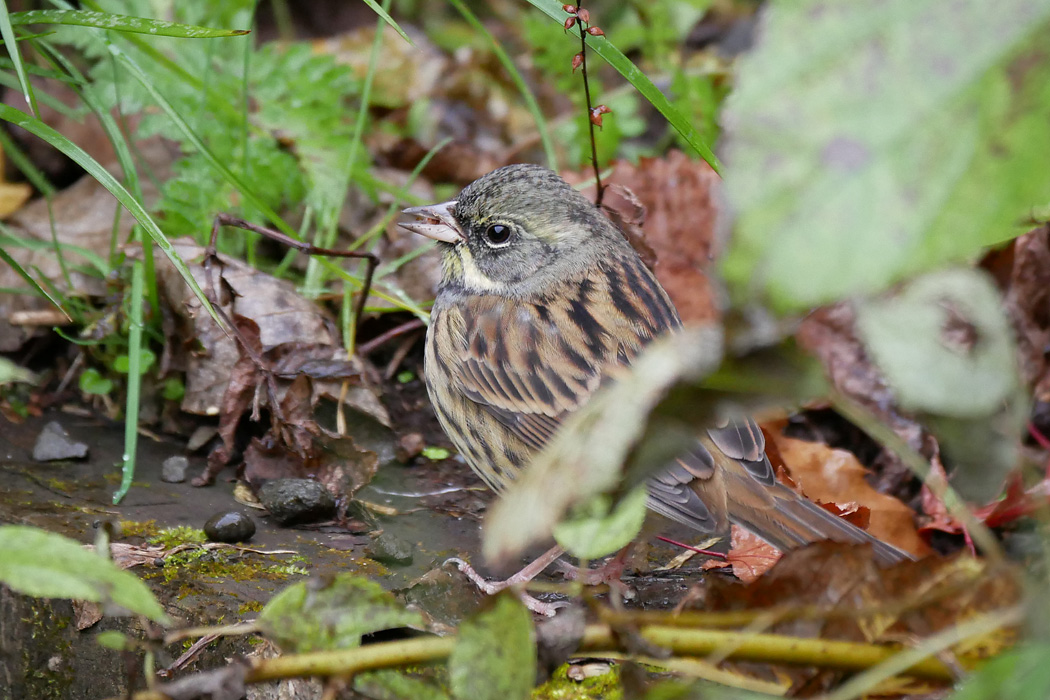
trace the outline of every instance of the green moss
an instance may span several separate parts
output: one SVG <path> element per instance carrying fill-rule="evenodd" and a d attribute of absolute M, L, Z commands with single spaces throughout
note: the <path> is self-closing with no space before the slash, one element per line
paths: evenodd
<path fill-rule="evenodd" d="M 150 544 L 162 546 L 166 548 L 171 548 L 185 544 L 200 544 L 206 542 L 207 538 L 203 530 L 186 526 L 175 526 L 177 527 L 166 528 L 158 531 L 146 539 Z"/>
<path fill-rule="evenodd" d="M 619 666 L 614 664 L 606 673 L 586 678 L 581 681 L 572 680 L 567 676 L 568 665 L 563 665 L 557 669 L 548 681 L 534 690 L 532 696 L 533 700 L 622 700 L 623 692 L 620 682 Z"/>
<path fill-rule="evenodd" d="M 309 572 L 301 567 L 284 563 L 270 564 L 257 557 L 244 557 L 237 552 L 220 549 L 212 550 L 194 547 L 186 549 L 166 557 L 164 566 L 161 570 L 164 582 L 169 583 L 177 579 L 190 581 L 194 581 L 204 577 L 242 582 L 261 581 L 284 581 L 294 576 L 306 576 Z M 180 591 L 178 598 L 184 597 L 189 591 Z"/>
<path fill-rule="evenodd" d="M 69 628 L 71 621 L 69 617 L 58 613 L 51 601 L 40 599 L 33 599 L 28 602 L 28 616 L 22 620 L 31 627 L 32 644 L 25 644 L 21 651 L 23 660 L 22 667 L 25 671 L 25 696 L 43 700 L 60 699 L 68 696 L 75 680 L 74 671 L 70 658 L 72 645 L 64 632 Z M 56 667 L 49 665 L 49 660 L 56 658 L 62 662 Z"/>
<path fill-rule="evenodd" d="M 119 520 L 119 524 L 121 531 L 122 537 L 137 537 L 148 538 L 156 535 L 159 530 L 155 520 L 151 519 L 146 521 Z"/>
<path fill-rule="evenodd" d="M 243 615 L 250 613 L 258 613 L 263 609 L 264 605 L 261 601 L 247 601 L 239 606 L 238 610 L 238 614 Z"/>

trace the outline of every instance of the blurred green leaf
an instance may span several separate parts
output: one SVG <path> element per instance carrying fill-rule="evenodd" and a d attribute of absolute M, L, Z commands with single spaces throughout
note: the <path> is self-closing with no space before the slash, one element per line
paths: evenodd
<path fill-rule="evenodd" d="M 529 698 L 536 678 L 536 646 L 531 614 L 519 600 L 510 594 L 503 594 L 494 599 L 493 605 L 460 624 L 455 646 L 448 661 L 451 686 L 454 696 L 460 700 L 524 700 Z"/>
<path fill-rule="evenodd" d="M 141 348 L 139 355 L 139 374 L 145 373 L 154 363 L 156 359 L 155 353 L 146 348 Z M 114 359 L 113 366 L 114 370 L 123 374 L 129 373 L 130 369 L 130 357 L 126 354 L 121 354 Z"/>
<path fill-rule="evenodd" d="M 217 29 L 110 13 L 79 10 L 37 10 L 12 13 L 10 17 L 12 25 L 51 24 L 75 25 L 135 33 L 184 38 L 212 38 L 234 36 L 249 34 L 248 30 Z"/>
<path fill-rule="evenodd" d="M 985 663 L 977 672 L 964 681 L 958 691 L 951 696 L 951 700 L 998 700 L 1003 697 L 1012 700 L 1043 700 L 1050 696 L 1050 664 L 1046 663 L 1050 655 L 1050 645 L 1043 643 L 1032 643 L 1010 650 Z"/>
<path fill-rule="evenodd" d="M 570 517 L 557 524 L 553 533 L 558 544 L 572 555 L 582 559 L 595 559 L 618 551 L 635 539 L 641 529 L 647 513 L 647 489 L 641 485 L 614 504 L 612 498 L 603 494 L 595 497 L 582 507 L 574 510 Z"/>
<path fill-rule="evenodd" d="M 958 269 L 926 274 L 911 283 L 896 295 L 857 303 L 857 329 L 876 365 L 881 369 L 903 408 L 917 413 L 940 440 L 942 449 L 956 468 L 952 484 L 964 498 L 985 503 L 996 496 L 1008 471 L 1016 465 L 1018 441 L 1028 405 L 1021 394 L 1012 330 L 1002 309 L 1002 298 L 990 277 L 980 270 Z"/>
<path fill-rule="evenodd" d="M 394 597 L 375 582 L 347 573 L 340 573 L 322 587 L 316 580 L 293 584 L 276 595 L 261 612 L 258 619 L 260 627 L 286 650 L 300 652 L 349 648 L 360 645 L 362 635 L 405 626 L 420 626 L 424 623 L 418 612 L 406 610 Z"/>
<path fill-rule="evenodd" d="M 782 310 L 799 310 L 854 294 L 876 292 L 905 277 L 946 262 L 974 257 L 982 247 L 1016 236 L 1033 206 L 1047 202 L 1050 174 L 1044 155 L 1050 151 L 1050 52 L 1046 51 L 1050 6 L 1045 0 L 966 0 L 950 3 L 928 0 L 849 1 L 805 0 L 771 3 L 763 15 L 758 44 L 738 65 L 736 86 L 723 111 L 726 194 L 737 216 L 732 243 L 721 264 L 725 276 L 739 300 L 760 296 Z"/>
<path fill-rule="evenodd" d="M 362 696 L 374 700 L 447 700 L 451 697 L 445 690 L 424 679 L 407 675 L 405 671 L 389 669 L 359 673 L 354 676 L 354 690 Z"/>
<path fill-rule="evenodd" d="M 96 643 L 103 647 L 118 651 L 123 651 L 131 648 L 128 637 L 124 633 L 114 630 L 106 630 L 97 634 L 95 638 Z"/>
<path fill-rule="evenodd" d="M 162 388 L 162 396 L 165 400 L 174 401 L 181 401 L 185 394 L 185 384 L 180 378 L 174 377 L 169 377 L 164 382 Z"/>
<path fill-rule="evenodd" d="M 36 528 L 25 526 L 7 525 L 0 528 L 0 581 L 14 590 L 28 596 L 80 600 L 104 603 L 111 602 L 162 624 L 170 624 L 170 620 L 148 587 L 134 575 L 120 569 L 111 561 L 86 549 L 74 540 Z"/>
<path fill-rule="evenodd" d="M 114 389 L 114 383 L 109 379 L 104 377 L 94 368 L 87 368 L 81 374 L 78 381 L 78 384 L 81 391 L 87 394 L 98 395 L 107 395 Z"/>
<path fill-rule="evenodd" d="M 902 407 L 959 418 L 978 418 L 994 412 L 1019 388 L 1011 329 L 1002 309 L 1002 298 L 988 274 L 975 270 L 957 269 L 928 274 L 913 281 L 898 294 L 857 303 L 857 328 L 870 353 L 891 384 Z"/>

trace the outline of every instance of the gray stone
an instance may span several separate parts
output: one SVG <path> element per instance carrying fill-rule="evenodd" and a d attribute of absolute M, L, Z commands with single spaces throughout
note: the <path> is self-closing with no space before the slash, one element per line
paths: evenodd
<path fill-rule="evenodd" d="M 168 483 L 181 483 L 185 481 L 189 463 L 187 457 L 180 455 L 175 455 L 164 460 L 162 465 L 161 480 Z"/>
<path fill-rule="evenodd" d="M 266 482 L 261 488 L 258 493 L 261 502 L 277 523 L 284 525 L 312 522 L 331 518 L 335 514 L 336 504 L 330 492 L 319 482 L 306 479 L 276 479 Z"/>
<path fill-rule="evenodd" d="M 87 457 L 89 449 L 86 444 L 73 440 L 58 421 L 51 421 L 41 430 L 33 449 L 33 460 L 41 462 L 74 459 L 82 459 Z"/>
<path fill-rule="evenodd" d="M 372 558 L 381 563 L 389 565 L 410 565 L 413 560 L 413 550 L 410 544 L 393 534 L 385 531 L 373 534 L 369 553 Z"/>

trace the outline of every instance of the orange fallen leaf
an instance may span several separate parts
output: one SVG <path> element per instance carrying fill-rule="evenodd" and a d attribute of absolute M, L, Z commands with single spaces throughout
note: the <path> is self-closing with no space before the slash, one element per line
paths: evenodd
<path fill-rule="evenodd" d="M 865 478 L 869 472 L 851 452 L 831 448 L 825 444 L 794 439 L 783 435 L 776 424 L 765 426 L 793 480 L 807 497 L 818 503 L 830 505 L 832 512 L 846 511 L 856 513 L 861 522 L 853 522 L 861 526 L 864 516 L 858 512 L 862 508 L 867 510 L 868 530 L 871 534 L 916 556 L 925 556 L 931 551 L 916 531 L 913 511 L 898 499 L 879 492 L 870 486 Z"/>

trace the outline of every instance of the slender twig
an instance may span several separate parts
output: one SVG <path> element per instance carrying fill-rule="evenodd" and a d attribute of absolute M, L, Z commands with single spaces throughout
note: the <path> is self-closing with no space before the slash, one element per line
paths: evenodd
<path fill-rule="evenodd" d="M 683 548 L 690 551 L 709 556 L 723 560 L 723 561 L 728 560 L 728 556 L 724 553 L 696 547 L 662 536 L 656 536 L 657 539 L 666 543 Z"/>
<path fill-rule="evenodd" d="M 358 354 L 363 356 L 371 353 L 387 342 L 396 337 L 424 327 L 424 323 L 418 319 L 412 319 L 391 329 L 386 331 L 365 343 L 360 344 L 358 348 Z"/>
<path fill-rule="evenodd" d="M 595 173 L 596 191 L 595 206 L 600 207 L 602 202 L 605 188 L 601 179 L 597 153 L 595 127 L 587 67 L 587 54 L 586 29 L 584 25 L 588 23 L 584 17 L 579 16 L 582 5 L 582 0 L 578 0 L 575 6 L 579 33 L 581 44 L 581 68 L 583 79 L 589 129 L 592 165 Z"/>

